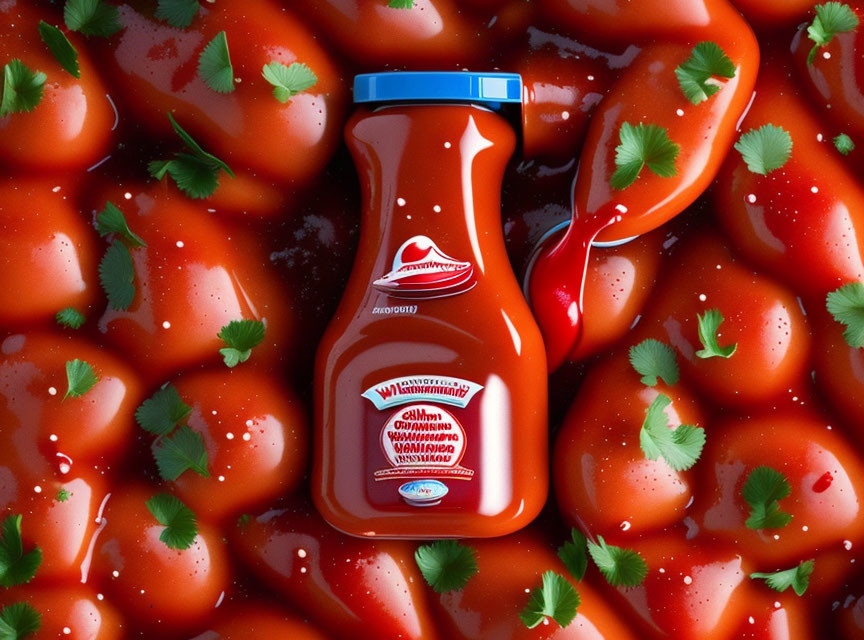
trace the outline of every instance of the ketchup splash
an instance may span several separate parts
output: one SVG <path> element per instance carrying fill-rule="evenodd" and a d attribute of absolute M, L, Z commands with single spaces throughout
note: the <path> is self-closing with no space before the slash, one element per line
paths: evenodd
<path fill-rule="evenodd" d="M 817 479 L 812 488 L 814 492 L 821 493 L 827 490 L 832 485 L 833 481 L 833 477 L 830 472 L 826 472 Z"/>

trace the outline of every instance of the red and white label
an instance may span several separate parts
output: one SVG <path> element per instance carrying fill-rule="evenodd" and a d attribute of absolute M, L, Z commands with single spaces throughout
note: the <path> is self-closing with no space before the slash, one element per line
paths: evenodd
<path fill-rule="evenodd" d="M 410 299 L 430 299 L 455 295 L 468 291 L 476 285 L 473 263 L 466 261 L 461 261 L 446 255 L 428 236 L 418 235 L 407 240 L 398 250 L 394 258 L 391 271 L 373 282 L 372 287 L 392 297 Z"/>

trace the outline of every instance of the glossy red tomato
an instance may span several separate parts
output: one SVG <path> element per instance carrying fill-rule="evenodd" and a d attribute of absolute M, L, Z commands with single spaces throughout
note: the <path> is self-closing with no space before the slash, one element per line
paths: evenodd
<path fill-rule="evenodd" d="M 294 615 L 274 607 L 243 603 L 243 604 L 230 606 L 219 614 L 217 621 L 210 623 L 208 629 L 191 640 L 246 640 L 250 638 L 296 640 L 327 640 L 327 636 L 309 623 Z"/>
<path fill-rule="evenodd" d="M 39 171 L 61 169 L 82 169 L 92 165 L 105 155 L 115 124 L 115 115 L 107 91 L 84 45 L 85 39 L 76 33 L 67 34 L 78 52 L 80 80 L 63 69 L 40 39 L 37 27 L 41 17 L 55 25 L 62 23 L 56 16 L 48 15 L 26 0 L 6 0 L 0 4 L 0 60 L 4 65 L 12 59 L 19 59 L 32 71 L 41 71 L 47 76 L 41 101 L 32 111 L 15 113 L 0 119 L 0 165 L 6 165 L 7 170 L 24 168 Z"/>
<path fill-rule="evenodd" d="M 688 238 L 678 258 L 671 263 L 666 278 L 658 289 L 635 332 L 634 340 L 652 337 L 667 343 L 676 350 L 683 380 L 697 386 L 707 398 L 719 403 L 736 406 L 766 403 L 786 394 L 806 375 L 810 343 L 809 331 L 800 305 L 792 293 L 733 257 L 720 240 L 707 235 Z M 703 348 L 698 335 L 698 315 L 717 308 L 725 319 L 718 329 L 717 339 L 720 346 L 738 344 L 732 357 L 699 358 L 695 353 Z"/>
<path fill-rule="evenodd" d="M 698 404 L 682 382 L 670 387 L 661 381 L 653 388 L 640 383 L 640 376 L 631 366 L 625 352 L 620 353 L 599 362 L 590 369 L 571 406 L 553 449 L 553 486 L 561 515 L 567 523 L 582 526 L 610 540 L 627 540 L 644 532 L 673 524 L 683 518 L 696 490 L 691 472 L 677 472 L 662 459 L 648 460 L 640 447 L 640 431 L 648 408 L 660 393 L 673 400 L 665 410 L 671 429 L 683 423 L 703 427 L 705 422 Z"/>
<path fill-rule="evenodd" d="M 76 189 L 71 188 L 68 180 L 36 179 L 15 177 L 0 181 L 0 323 L 6 326 L 21 326 L 43 320 L 52 322 L 55 313 L 70 306 L 85 314 L 98 294 L 99 286 L 97 272 L 96 235 L 75 208 Z"/>
<path fill-rule="evenodd" d="M 126 107 L 156 131 L 169 134 L 168 110 L 203 146 L 235 168 L 249 170 L 297 186 L 306 183 L 322 169 L 337 146 L 347 93 L 339 72 L 312 32 L 273 1 L 238 4 L 229 3 L 217 8 L 204 5 L 190 27 L 182 31 L 162 22 L 155 22 L 127 5 L 120 6 L 120 21 L 125 29 L 103 49 L 116 72 Z M 223 94 L 210 89 L 196 73 L 199 55 L 205 46 L 223 29 L 226 33 L 236 83 L 234 92 Z M 317 77 L 317 84 L 282 103 L 272 95 L 273 88 L 262 76 L 262 68 L 273 61 L 289 65 L 297 62 L 307 65 Z"/>
<path fill-rule="evenodd" d="M 558 640 L 629 640 L 637 637 L 588 582 L 571 580 L 579 595 L 580 601 L 576 617 L 567 627 L 561 628 L 552 619 L 534 629 L 528 629 L 520 619 L 519 614 L 528 602 L 530 590 L 540 585 L 543 573 L 552 570 L 563 576 L 568 576 L 567 570 L 553 552 L 547 541 L 538 536 L 536 532 L 525 532 L 503 538 L 470 541 L 465 543 L 476 551 L 478 573 L 472 577 L 464 588 L 434 596 L 433 603 L 444 637 L 456 640 L 508 640 L 546 638 Z"/>
<path fill-rule="evenodd" d="M 738 9 L 751 24 L 769 29 L 776 29 L 780 26 L 793 26 L 812 16 L 812 9 L 814 5 L 819 4 L 818 0 L 732 0 L 732 4 Z"/>
<path fill-rule="evenodd" d="M 844 327 L 829 316 L 826 311 L 817 309 L 814 315 L 814 354 L 815 380 L 823 394 L 830 400 L 832 409 L 843 415 L 852 435 L 860 441 L 864 436 L 864 376 L 864 349 L 851 347 L 843 337 Z"/>
<path fill-rule="evenodd" d="M 62 587 L 40 588 L 16 588 L 0 592 L 0 608 L 15 602 L 25 602 L 35 609 L 41 616 L 41 624 L 38 633 L 32 636 L 22 636 L 34 640 L 59 638 L 73 640 L 120 640 L 126 637 L 124 629 L 124 621 L 114 607 L 107 602 L 102 594 L 98 594 L 90 587 L 72 583 Z"/>
<path fill-rule="evenodd" d="M 184 550 L 172 549 L 159 539 L 165 529 L 148 510 L 146 503 L 159 490 L 141 485 L 128 484 L 115 486 L 107 503 L 100 525 L 104 527 L 98 537 L 94 552 L 91 578 L 106 595 L 136 624 L 155 631 L 160 628 L 171 633 L 185 629 L 193 629 L 206 621 L 220 603 L 229 587 L 230 573 L 225 545 L 219 532 L 202 523 L 198 524 L 198 534 L 189 548 Z"/>
<path fill-rule="evenodd" d="M 190 428 L 201 435 L 207 449 L 209 477 L 203 477 L 190 471 L 180 476 L 174 484 L 177 495 L 201 517 L 217 521 L 260 507 L 269 500 L 296 490 L 306 470 L 306 456 L 308 449 L 308 424 L 304 412 L 294 394 L 272 377 L 240 367 L 231 370 L 223 368 L 208 372 L 182 375 L 175 384 L 180 397 L 193 409 L 187 420 Z"/>
<path fill-rule="evenodd" d="M 848 542 L 849 549 L 864 543 L 864 513 L 861 509 L 861 492 L 864 485 L 864 462 L 849 442 L 837 431 L 829 418 L 799 409 L 796 413 L 767 412 L 717 425 L 707 443 L 704 458 L 699 467 L 703 481 L 694 506 L 694 520 L 705 531 L 735 542 L 742 553 L 758 565 L 758 571 L 775 571 L 812 558 L 815 551 Z M 741 492 L 752 470 L 764 465 L 783 474 L 791 489 L 789 496 L 779 501 L 780 509 L 793 517 L 789 524 L 779 529 L 749 529 L 745 523 L 752 511 Z"/>
<path fill-rule="evenodd" d="M 821 637 L 817 633 L 810 607 L 810 598 L 799 597 L 790 590 L 782 594 L 774 592 L 764 585 L 753 582 L 746 597 L 746 604 L 742 606 L 737 630 L 729 636 L 729 640 L 815 640 Z"/>
<path fill-rule="evenodd" d="M 424 583 L 413 557 L 415 545 L 404 541 L 364 540 L 348 537 L 334 530 L 305 504 L 267 512 L 238 527 L 233 537 L 234 547 L 256 575 L 294 606 L 337 637 L 367 639 L 387 637 L 423 640 L 434 640 L 437 636 L 424 591 Z"/>

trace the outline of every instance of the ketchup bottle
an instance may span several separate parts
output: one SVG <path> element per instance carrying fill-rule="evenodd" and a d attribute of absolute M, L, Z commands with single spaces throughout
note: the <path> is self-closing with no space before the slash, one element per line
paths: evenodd
<path fill-rule="evenodd" d="M 353 270 L 340 305 L 318 348 L 315 379 L 315 450 L 312 491 L 318 509 L 332 526 L 352 535 L 394 538 L 485 537 L 504 535 L 528 524 L 542 508 L 548 491 L 546 359 L 542 338 L 508 261 L 501 228 L 500 191 L 504 171 L 517 139 L 501 108 L 521 102 L 521 80 L 517 74 L 450 72 L 392 72 L 355 77 L 355 103 L 366 103 L 347 122 L 345 136 L 360 177 L 363 201 L 360 243 Z"/>

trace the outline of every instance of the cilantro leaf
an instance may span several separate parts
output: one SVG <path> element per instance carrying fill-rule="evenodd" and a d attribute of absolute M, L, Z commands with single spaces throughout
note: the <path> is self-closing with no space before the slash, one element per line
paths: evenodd
<path fill-rule="evenodd" d="M 197 71 L 199 76 L 210 89 L 219 93 L 229 93 L 235 90 L 233 67 L 230 58 L 226 32 L 223 30 L 212 39 L 200 54 Z"/>
<path fill-rule="evenodd" d="M 542 584 L 532 590 L 527 604 L 520 614 L 520 618 L 527 628 L 533 628 L 539 625 L 548 617 L 553 619 L 562 628 L 568 626 L 576 616 L 577 609 L 580 603 L 579 595 L 571 583 L 559 574 L 551 570 L 545 572 L 542 577 Z"/>
<path fill-rule="evenodd" d="M 720 347 L 717 341 L 717 332 L 724 319 L 719 309 L 714 308 L 707 311 L 702 315 L 697 314 L 698 324 L 698 333 L 703 349 L 696 351 L 695 355 L 700 358 L 706 359 L 712 357 L 730 358 L 737 351 L 737 343 L 723 347 Z"/>
<path fill-rule="evenodd" d="M 42 551 L 37 547 L 25 554 L 23 550 L 23 544 L 21 534 L 22 515 L 8 515 L 0 524 L 0 585 L 8 588 L 16 585 L 25 584 L 31 581 L 42 562 Z"/>
<path fill-rule="evenodd" d="M 807 561 L 802 562 L 797 566 L 790 569 L 779 571 L 772 573 L 750 573 L 750 579 L 765 579 L 767 586 L 776 591 L 782 592 L 791 587 L 798 596 L 802 596 L 806 591 L 809 585 L 809 581 L 814 569 L 815 561 L 811 559 Z"/>
<path fill-rule="evenodd" d="M 845 325 L 844 338 L 849 346 L 856 348 L 864 348 L 864 282 L 854 282 L 842 286 L 827 295 L 826 300 L 827 309 L 838 323 Z"/>
<path fill-rule="evenodd" d="M 80 71 L 77 51 L 62 31 L 58 28 L 40 19 L 38 30 L 41 38 L 61 66 L 69 73 L 76 78 L 80 78 Z"/>
<path fill-rule="evenodd" d="M 171 25 L 178 28 L 185 28 L 191 25 L 192 21 L 197 14 L 200 8 L 198 0 L 159 0 L 155 14 L 156 18 L 167 22 Z"/>
<path fill-rule="evenodd" d="M 110 307 L 116 310 L 127 310 L 135 297 L 135 287 L 134 283 L 135 275 L 134 264 L 128 248 L 122 242 L 114 241 L 107 249 L 98 267 L 100 282 L 107 296 Z"/>
<path fill-rule="evenodd" d="M 623 122 L 619 131 L 620 144 L 616 148 L 615 164 L 617 168 L 609 181 L 613 189 L 622 190 L 632 185 L 639 176 L 645 165 L 654 173 L 661 177 L 670 177 L 677 174 L 675 163 L 681 147 L 669 139 L 666 129 L 657 125 L 640 123 L 634 126 L 627 122 Z"/>
<path fill-rule="evenodd" d="M 155 495 L 146 502 L 146 506 L 157 522 L 165 527 L 160 535 L 160 539 L 168 548 L 182 550 L 188 549 L 193 543 L 198 534 L 197 520 L 194 512 L 175 496 L 164 493 Z"/>
<path fill-rule="evenodd" d="M 153 447 L 153 452 L 160 475 L 165 480 L 174 481 L 187 470 L 191 470 L 204 477 L 209 477 L 207 452 L 204 445 L 202 436 L 184 424 L 173 436 L 166 436 L 156 441 Z"/>
<path fill-rule="evenodd" d="M 388 5 L 389 8 L 402 9 L 412 9 L 414 6 L 414 0 L 389 0 Z"/>
<path fill-rule="evenodd" d="M 640 430 L 640 446 L 647 459 L 655 460 L 662 457 L 671 468 L 677 471 L 683 471 L 692 467 L 700 457 L 706 441 L 705 430 L 694 426 L 682 424 L 674 429 L 669 428 L 667 416 L 663 410 L 671 403 L 671 399 L 663 394 L 659 394 L 646 411 L 646 416 Z"/>
<path fill-rule="evenodd" d="M 17 602 L 6 606 L 0 612 L 0 640 L 21 640 L 37 632 L 41 627 L 41 614 L 30 605 L 23 602 Z"/>
<path fill-rule="evenodd" d="M 629 351 L 629 360 L 634 369 L 643 376 L 640 381 L 647 386 L 655 386 L 658 382 L 658 378 L 662 378 L 665 383 L 670 386 L 676 384 L 679 379 L 679 372 L 674 350 L 666 344 L 654 339 L 647 339 L 642 342 L 631 347 Z"/>
<path fill-rule="evenodd" d="M 808 55 L 807 64 L 812 64 L 818 49 L 827 45 L 836 34 L 852 31 L 859 25 L 859 19 L 849 5 L 838 2 L 828 2 L 814 7 L 816 15 L 813 21 L 807 30 L 808 38 L 815 43 Z"/>
<path fill-rule="evenodd" d="M 843 155 L 847 155 L 855 149 L 855 145 L 851 137 L 844 133 L 842 133 L 833 138 L 833 142 L 836 149 Z"/>
<path fill-rule="evenodd" d="M 734 146 L 740 153 L 750 172 L 765 175 L 784 166 L 791 156 L 793 142 L 789 133 L 781 127 L 769 123 L 757 129 L 752 129 L 741 136 Z"/>
<path fill-rule="evenodd" d="M 295 95 L 315 85 L 318 80 L 317 76 L 306 64 L 293 62 L 290 66 L 274 61 L 263 66 L 262 75 L 273 87 L 273 95 L 280 103 L 286 103 Z"/>
<path fill-rule="evenodd" d="M 425 580 L 436 593 L 443 593 L 464 588 L 470 578 L 477 573 L 476 553 L 473 548 L 461 544 L 454 540 L 439 540 L 430 544 L 419 546 L 415 552 L 415 560 Z"/>
<path fill-rule="evenodd" d="M 66 489 L 61 487 L 58 491 L 56 495 L 56 500 L 62 503 L 68 501 L 69 497 L 71 497 L 71 493 Z"/>
<path fill-rule="evenodd" d="M 14 59 L 4 66 L 4 72 L 2 98 L 0 98 L 0 119 L 12 113 L 31 112 L 41 101 L 47 76 L 41 71 L 33 72 L 18 59 Z"/>
<path fill-rule="evenodd" d="M 71 361 L 67 361 L 65 366 L 67 379 L 67 391 L 63 399 L 70 397 L 76 398 L 84 395 L 94 387 L 99 379 L 95 373 L 91 365 L 85 361 L 77 359 Z"/>
<path fill-rule="evenodd" d="M 609 584 L 614 587 L 633 587 L 643 583 L 648 571 L 647 565 L 639 553 L 633 550 L 609 545 L 606 544 L 602 536 L 597 536 L 598 543 L 588 542 L 588 551 L 597 566 Z"/>
<path fill-rule="evenodd" d="M 119 13 L 117 8 L 101 0 L 67 0 L 64 9 L 64 21 L 70 30 L 79 32 L 85 35 L 91 35 L 99 37 L 108 37 L 119 31 L 122 27 L 119 22 Z"/>
<path fill-rule="evenodd" d="M 558 556 L 569 572 L 576 580 L 582 580 L 587 569 L 587 538 L 577 529 L 572 527 L 571 532 L 572 541 L 566 541 L 558 550 Z"/>
<path fill-rule="evenodd" d="M 759 466 L 751 471 L 742 490 L 742 496 L 751 508 L 751 513 L 745 523 L 749 529 L 770 529 L 786 527 L 792 519 L 791 514 L 781 511 L 779 501 L 789 496 L 791 492 L 791 487 L 783 474 L 767 466 Z"/>
<path fill-rule="evenodd" d="M 696 105 L 706 100 L 720 89 L 719 85 L 707 81 L 716 76 L 732 79 L 735 75 L 735 66 L 719 45 L 711 41 L 699 42 L 692 50 L 690 57 L 675 69 L 675 73 L 682 91 L 689 101 Z"/>
<path fill-rule="evenodd" d="M 131 231 L 123 214 L 112 202 L 107 201 L 103 210 L 97 214 L 96 227 L 99 234 L 103 238 L 112 233 L 122 236 L 133 247 L 147 247 L 146 243 L 142 238 Z"/>
<path fill-rule="evenodd" d="M 174 130 L 192 153 L 176 153 L 174 159 L 166 161 L 153 161 L 148 164 L 148 170 L 153 177 L 160 181 L 166 174 L 170 174 L 180 189 L 190 197 L 198 199 L 210 196 L 218 186 L 217 174 L 221 170 L 225 171 L 230 177 L 234 178 L 235 174 L 225 162 L 204 150 L 176 121 L 169 112 L 168 116 Z"/>
<path fill-rule="evenodd" d="M 135 412 L 135 418 L 140 427 L 148 432 L 159 436 L 168 434 L 178 425 L 185 421 L 192 410 L 190 406 L 184 403 L 176 389 L 173 385 L 169 384 L 157 391 L 140 405 Z"/>
<path fill-rule="evenodd" d="M 69 307 L 55 313 L 55 319 L 58 324 L 74 329 L 80 328 L 86 322 L 86 318 L 82 313 L 71 307 Z"/>
<path fill-rule="evenodd" d="M 265 324 L 258 320 L 243 319 L 238 321 L 232 321 L 221 329 L 217 336 L 225 343 L 226 347 L 219 350 L 223 357 L 225 364 L 229 367 L 233 367 L 248 360 L 251 355 L 251 350 L 262 342 L 265 335 Z"/>

